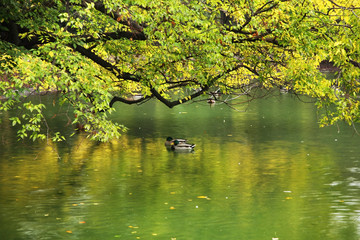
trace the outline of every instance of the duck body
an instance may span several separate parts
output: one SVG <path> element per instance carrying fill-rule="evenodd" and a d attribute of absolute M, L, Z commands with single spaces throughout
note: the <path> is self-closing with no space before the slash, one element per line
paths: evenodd
<path fill-rule="evenodd" d="M 167 137 L 166 141 L 165 142 L 165 146 L 169 147 L 173 146 L 175 141 L 178 141 L 179 144 L 185 144 L 187 140 L 185 139 L 174 139 L 171 137 Z"/>
<path fill-rule="evenodd" d="M 175 151 L 189 152 L 194 150 L 195 144 L 190 144 L 183 142 L 179 142 L 178 140 L 174 140 L 173 145 L 171 145 L 171 149 Z"/>

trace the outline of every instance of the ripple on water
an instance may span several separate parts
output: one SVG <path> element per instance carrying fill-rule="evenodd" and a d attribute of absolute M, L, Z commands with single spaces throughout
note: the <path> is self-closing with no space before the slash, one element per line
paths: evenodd
<path fill-rule="evenodd" d="M 352 173 L 360 173 L 360 168 L 358 167 L 354 167 L 350 168 L 348 168 L 346 169 Z"/>
<path fill-rule="evenodd" d="M 355 187 L 360 188 L 360 181 L 353 181 L 349 183 L 350 188 L 351 187 Z"/>

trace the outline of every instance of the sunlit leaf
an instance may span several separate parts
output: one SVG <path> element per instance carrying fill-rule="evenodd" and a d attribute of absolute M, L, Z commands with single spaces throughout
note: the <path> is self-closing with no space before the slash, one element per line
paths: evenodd
<path fill-rule="evenodd" d="M 207 199 L 209 197 L 205 196 L 197 196 L 197 198 L 202 199 Z"/>

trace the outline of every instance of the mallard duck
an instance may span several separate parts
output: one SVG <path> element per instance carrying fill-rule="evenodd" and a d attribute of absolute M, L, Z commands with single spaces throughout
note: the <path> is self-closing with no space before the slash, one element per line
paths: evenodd
<path fill-rule="evenodd" d="M 181 143 L 176 139 L 175 139 L 173 143 L 173 145 L 171 145 L 171 149 L 175 151 L 192 151 L 196 145 L 195 144 Z"/>
<path fill-rule="evenodd" d="M 174 139 L 171 137 L 167 137 L 165 142 L 165 146 L 169 147 L 173 145 L 174 145 L 174 141 L 176 140 L 180 143 L 186 143 L 187 140 L 185 139 Z"/>
<path fill-rule="evenodd" d="M 207 103 L 211 104 L 215 104 L 216 103 L 215 99 L 209 98 L 207 101 Z"/>

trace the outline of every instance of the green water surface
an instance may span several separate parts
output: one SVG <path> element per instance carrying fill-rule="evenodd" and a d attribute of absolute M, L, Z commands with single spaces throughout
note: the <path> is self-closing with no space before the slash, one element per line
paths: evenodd
<path fill-rule="evenodd" d="M 139 106 L 116 104 L 117 112 L 112 117 L 130 128 L 121 139 L 107 143 L 95 143 L 88 140 L 81 132 L 66 142 L 56 144 L 16 140 L 16 131 L 6 119 L 0 126 L 0 239 L 9 240 L 81 239 L 88 240 L 124 239 L 195 240 L 270 240 L 274 239 L 285 240 L 360 240 L 360 137 L 348 126 L 318 128 L 316 109 L 313 104 L 306 104 L 288 95 L 281 95 L 270 99 L 262 99 L 247 105 L 239 105 L 237 111 L 219 103 L 212 107 L 205 103 L 189 104 L 169 109 L 154 100 Z M 163 144 L 167 136 L 186 138 L 196 145 L 194 153 L 176 153 L 166 149 Z M 54 127 L 67 130 L 64 108 L 51 110 L 59 116 L 49 120 Z M 47 97 L 50 109 L 53 97 Z"/>

